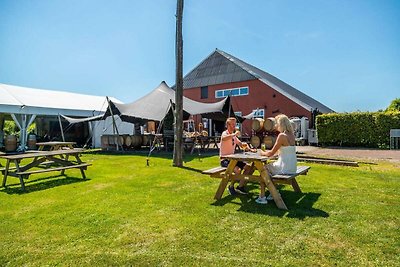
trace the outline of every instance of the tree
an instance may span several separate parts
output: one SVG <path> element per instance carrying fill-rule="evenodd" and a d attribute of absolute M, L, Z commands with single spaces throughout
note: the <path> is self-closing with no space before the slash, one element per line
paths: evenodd
<path fill-rule="evenodd" d="M 400 111 L 400 98 L 395 98 L 397 99 L 394 99 L 386 110 L 387 111 Z"/>
<path fill-rule="evenodd" d="M 173 166 L 177 166 L 179 167 L 183 166 L 183 161 L 182 157 L 183 151 L 183 145 L 182 141 L 183 131 L 183 49 L 182 30 L 182 26 L 183 8 L 184 0 L 177 0 L 176 25 L 176 77 L 175 100 L 174 125 L 175 123 L 174 132 L 174 145 L 173 162 Z"/>

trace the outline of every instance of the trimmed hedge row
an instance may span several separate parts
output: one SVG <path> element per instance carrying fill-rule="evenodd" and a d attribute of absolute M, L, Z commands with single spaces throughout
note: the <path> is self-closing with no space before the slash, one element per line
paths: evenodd
<path fill-rule="evenodd" d="M 354 112 L 352 113 L 334 113 L 318 115 L 316 118 L 316 126 L 318 134 L 318 142 L 324 146 L 333 146 L 364 147 L 389 148 L 390 140 L 390 129 L 400 129 L 400 112 Z"/>

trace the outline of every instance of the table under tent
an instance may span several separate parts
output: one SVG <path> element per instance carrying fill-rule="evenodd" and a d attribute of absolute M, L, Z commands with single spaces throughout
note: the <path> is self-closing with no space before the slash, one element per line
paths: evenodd
<path fill-rule="evenodd" d="M 175 103 L 175 90 L 171 89 L 164 81 L 152 91 L 138 100 L 128 104 L 117 103 L 111 100 L 109 102 L 109 107 L 105 113 L 105 117 L 118 115 L 122 121 L 133 123 L 140 126 L 140 128 L 135 125 L 135 129 L 140 129 L 140 131 L 136 130 L 132 137 L 122 136 L 117 138 L 108 136 L 108 141 L 109 149 L 118 146 L 114 141 L 120 139 L 119 143 L 128 147 L 129 143 L 122 143 L 130 138 L 131 146 L 137 146 L 142 138 L 142 145 L 149 146 L 155 145 L 159 148 L 168 149 L 169 144 L 173 143 L 174 128 L 173 127 L 174 120 L 173 111 Z M 205 103 L 199 102 L 183 97 L 183 119 L 187 120 L 194 115 L 199 115 L 204 119 L 209 120 L 208 128 L 201 129 L 204 135 L 212 137 L 213 135 L 212 127 L 213 123 L 218 122 L 223 124 L 227 117 L 234 114 L 230 102 L 230 98 L 227 97 L 220 101 L 215 103 Z M 183 138 L 188 137 L 189 133 L 185 132 Z M 106 143 L 106 138 L 101 139 Z"/>
<path fill-rule="evenodd" d="M 47 90 L 0 84 L 0 150 L 6 145 L 6 152 L 19 151 L 25 151 L 28 147 L 29 138 L 33 137 L 38 141 L 46 141 L 45 139 L 62 141 L 62 136 L 61 125 L 58 118 L 59 114 L 74 117 L 86 117 L 95 115 L 104 114 L 106 108 L 108 107 L 106 97 L 80 94 L 60 91 Z M 74 126 L 72 134 L 70 131 L 68 138 L 75 139 L 67 141 L 77 141 L 80 137 L 84 143 L 90 130 L 87 126 L 82 127 L 78 126 Z M 18 128 L 17 132 L 8 133 L 4 127 L 8 121 L 13 121 Z M 28 131 L 29 127 L 34 121 L 36 126 L 31 136 Z M 7 150 L 7 144 L 12 144 L 14 147 Z M 116 99 L 112 98 L 112 102 L 121 102 Z M 3 137 L 5 141 L 3 146 Z"/>
<path fill-rule="evenodd" d="M 175 91 L 168 86 L 165 82 L 161 82 L 159 86 L 143 97 L 131 103 L 125 104 L 109 99 L 107 108 L 104 115 L 84 118 L 74 118 L 63 115 L 60 116 L 71 125 L 79 123 L 89 123 L 92 135 L 96 136 L 97 140 L 93 140 L 93 147 L 100 147 L 104 150 L 126 150 L 139 149 L 145 147 L 151 150 L 156 148 L 160 150 L 167 150 L 173 146 L 174 130 L 173 126 L 174 120 L 173 112 L 175 99 Z M 195 115 L 200 116 L 202 120 L 207 120 L 207 126 L 199 130 L 194 124 L 191 131 L 184 131 L 185 145 L 191 147 L 191 153 L 197 143 L 203 148 L 208 147 L 212 144 L 216 144 L 214 124 L 222 125 L 222 129 L 227 116 L 234 115 L 230 102 L 230 97 L 227 97 L 220 101 L 215 103 L 205 103 L 199 102 L 183 97 L 183 119 L 187 121 Z M 104 131 L 107 127 L 108 131 Z"/>

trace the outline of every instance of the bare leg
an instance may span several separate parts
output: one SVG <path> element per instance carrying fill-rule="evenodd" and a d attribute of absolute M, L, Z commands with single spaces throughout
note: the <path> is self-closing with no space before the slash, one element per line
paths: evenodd
<path fill-rule="evenodd" d="M 235 174 L 240 174 L 241 171 L 239 167 L 235 166 L 234 171 Z M 233 179 L 231 182 L 231 186 L 234 186 L 235 181 Z M 242 183 L 242 180 L 239 182 Z"/>
<path fill-rule="evenodd" d="M 254 171 L 254 167 L 251 165 L 246 164 L 246 165 L 243 170 L 243 174 L 245 174 L 249 175 L 253 173 Z M 242 179 L 241 181 L 240 179 L 239 187 L 242 187 L 246 185 L 247 183 L 248 182 L 244 179 Z"/>

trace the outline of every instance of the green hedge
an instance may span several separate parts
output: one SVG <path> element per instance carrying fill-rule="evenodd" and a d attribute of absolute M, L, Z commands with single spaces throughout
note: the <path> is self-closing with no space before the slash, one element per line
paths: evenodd
<path fill-rule="evenodd" d="M 335 113 L 318 115 L 316 119 L 316 126 L 318 134 L 318 142 L 324 146 L 347 146 L 351 147 L 356 146 L 382 148 L 389 148 L 390 138 L 390 129 L 400 129 L 400 112 L 354 112 L 352 113 Z"/>

